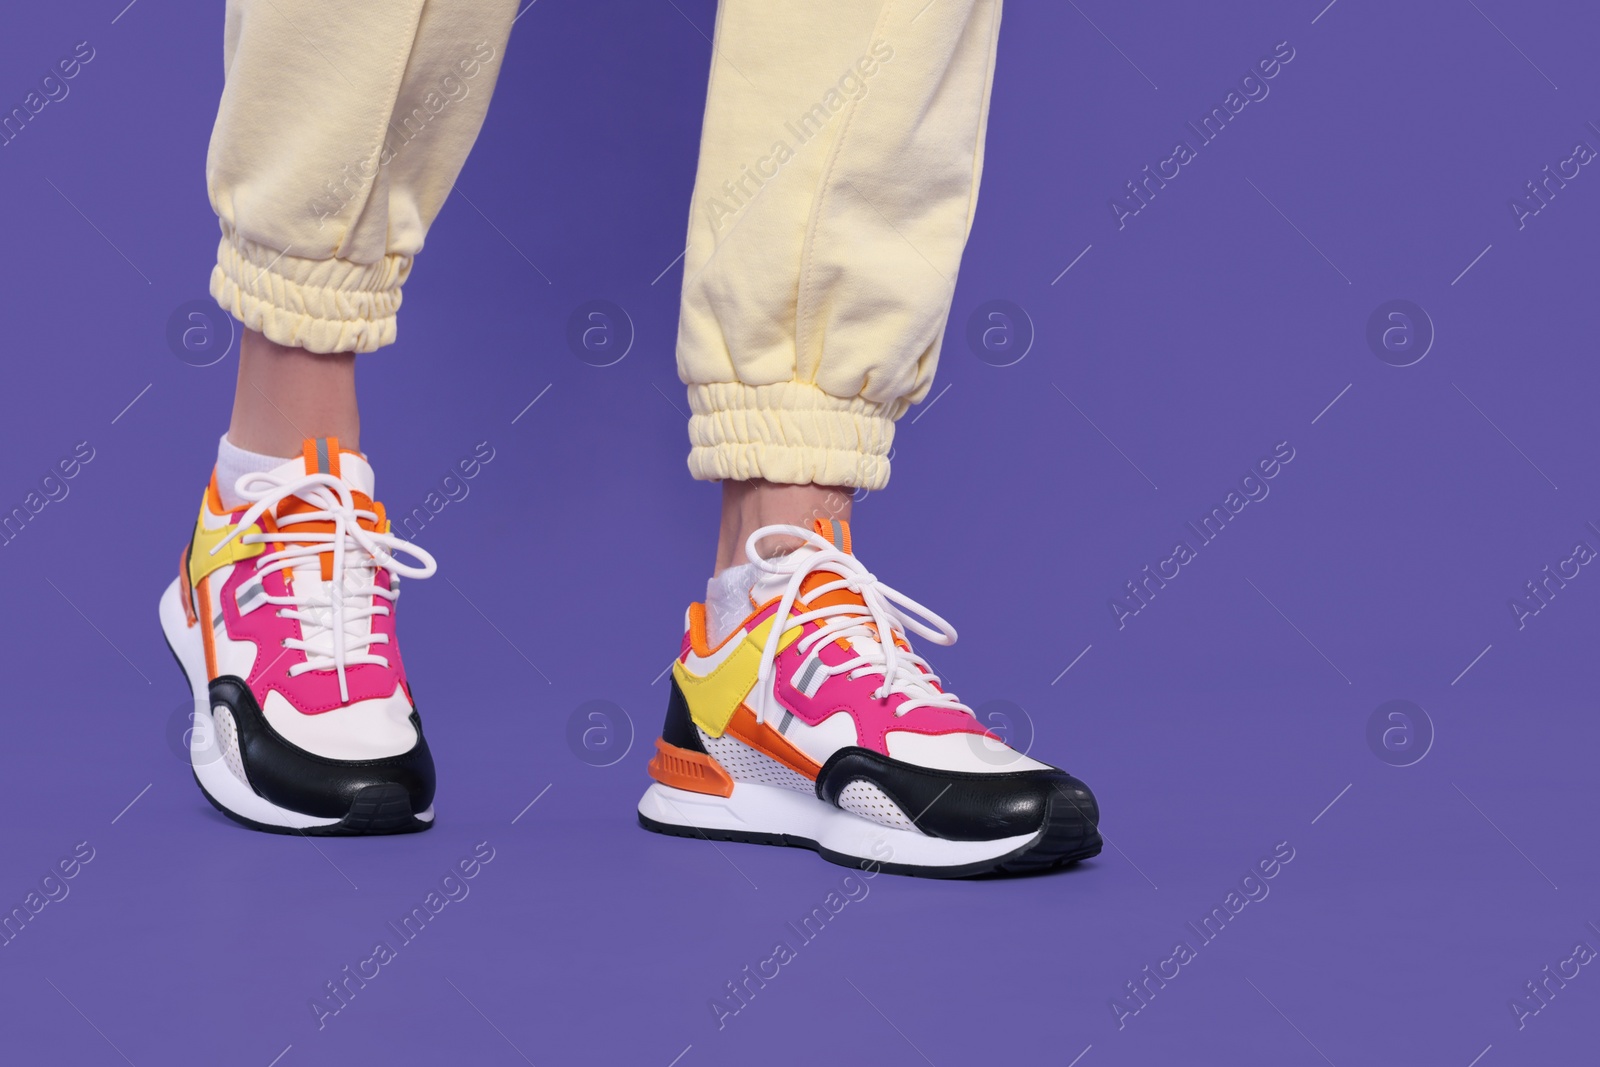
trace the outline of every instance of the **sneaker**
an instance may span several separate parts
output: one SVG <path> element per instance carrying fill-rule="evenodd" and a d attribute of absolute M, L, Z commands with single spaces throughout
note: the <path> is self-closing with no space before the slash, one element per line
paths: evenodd
<path fill-rule="evenodd" d="M 303 455 L 271 471 L 240 477 L 236 492 L 250 504 L 230 512 L 223 507 L 214 472 L 191 539 L 182 552 L 179 574 L 161 598 L 160 616 L 167 643 L 191 684 L 194 702 L 189 761 L 202 792 L 222 813 L 249 827 L 270 832 L 333 835 L 404 833 L 433 825 L 434 767 L 395 640 L 394 610 L 400 579 L 433 575 L 437 564 L 427 552 L 391 534 L 382 505 L 373 501 L 374 474 L 365 457 L 323 437 L 305 442 Z M 423 564 L 410 567 L 394 559 L 402 551 Z"/>
<path fill-rule="evenodd" d="M 1098 804 L 1084 782 L 1002 744 L 941 682 L 906 640 L 911 633 L 944 646 L 957 636 L 946 621 L 879 580 L 854 557 L 847 523 L 817 519 L 812 528 L 767 526 L 750 537 L 746 553 L 761 575 L 750 592 L 751 614 L 714 648 L 707 641 L 706 604 L 690 605 L 681 653 L 675 663 L 665 725 L 648 770 L 655 780 L 638 804 L 643 828 L 670 835 L 810 848 L 834 863 L 923 876 L 950 877 L 1047 869 L 1096 855 L 1101 849 Z M 756 542 L 776 534 L 802 539 L 803 546 L 777 559 L 759 559 Z"/>

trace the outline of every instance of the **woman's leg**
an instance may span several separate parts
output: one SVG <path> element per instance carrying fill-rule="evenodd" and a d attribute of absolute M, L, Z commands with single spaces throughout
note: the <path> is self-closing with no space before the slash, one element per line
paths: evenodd
<path fill-rule="evenodd" d="M 677 360 L 691 400 L 691 471 L 696 478 L 725 481 L 717 570 L 743 561 L 743 537 L 768 521 L 809 525 L 814 518 L 848 518 L 852 490 L 886 485 L 895 421 L 930 389 L 977 193 L 1000 13 L 1000 0 L 886 0 L 880 5 L 838 0 L 791 6 L 752 0 L 721 0 L 689 232 Z"/>
<path fill-rule="evenodd" d="M 229 0 L 225 37 L 226 82 L 207 160 L 208 188 L 223 234 L 211 294 L 244 325 L 232 419 L 220 452 L 229 470 L 241 472 L 299 454 L 305 438 L 336 437 L 351 449 L 360 447 L 354 356 L 394 342 L 403 282 L 482 125 L 516 8 L 510 0 L 357 0 L 331 5 L 315 0 Z"/>
<path fill-rule="evenodd" d="M 850 490 L 886 483 L 894 421 L 930 384 L 976 193 L 999 13 L 999 0 L 822 0 L 804 5 L 722 0 L 686 265 L 678 360 L 692 403 L 690 468 L 697 477 L 724 481 L 719 568 L 703 604 L 692 605 L 671 675 L 668 710 L 639 810 L 643 827 L 676 836 L 810 847 L 862 870 L 957 876 L 1058 867 L 1099 853 L 1098 807 L 1082 781 L 998 742 L 911 646 L 954 642 L 953 627 L 867 570 L 848 524 Z M 790 552 L 735 567 L 744 537 L 771 521 L 791 525 L 761 543 L 760 553 Z M 875 557 L 894 568 L 894 544 Z"/>
<path fill-rule="evenodd" d="M 402 284 L 480 129 L 515 10 L 512 0 L 229 0 L 226 19 L 225 86 L 207 161 L 208 190 L 223 231 L 210 292 L 243 326 L 236 395 L 228 434 L 219 443 L 216 470 L 161 608 L 163 631 L 194 691 L 195 738 L 190 755 L 198 784 L 218 807 L 255 829 L 330 834 L 411 832 L 433 825 L 434 770 L 400 657 L 394 614 L 399 578 L 426 578 L 435 571 L 432 556 L 396 536 L 376 501 L 373 467 L 359 450 L 355 355 L 394 342 Z"/>

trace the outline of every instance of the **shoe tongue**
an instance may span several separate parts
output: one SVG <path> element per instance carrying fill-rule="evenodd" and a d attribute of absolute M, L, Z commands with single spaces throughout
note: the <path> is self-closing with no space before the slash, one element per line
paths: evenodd
<path fill-rule="evenodd" d="M 360 453 L 340 448 L 337 437 L 306 439 L 301 456 L 287 461 L 271 473 L 284 480 L 312 473 L 330 474 L 344 481 L 357 497 L 358 506 L 370 511 L 375 488 L 375 474 L 369 462 Z M 299 496 L 284 499 L 275 510 L 275 517 L 287 518 L 296 511 L 310 510 L 310 505 Z"/>
<path fill-rule="evenodd" d="M 846 589 L 835 590 L 813 598 L 809 597 L 811 590 L 828 583 L 836 581 L 842 576 L 830 570 L 813 571 L 802 583 L 801 596 L 807 598 L 807 603 L 814 608 L 845 604 L 858 605 L 865 608 L 865 602 L 861 595 Z M 828 541 L 840 551 L 853 556 L 850 526 L 847 521 L 835 519 L 831 520 L 818 518 L 812 524 L 814 532 Z"/>
<path fill-rule="evenodd" d="M 372 499 L 375 486 L 375 474 L 369 462 L 360 453 L 340 448 L 337 437 L 305 439 L 301 456 L 286 462 L 271 473 L 285 479 L 313 473 L 330 474 L 342 480 L 352 491 L 356 508 L 370 512 L 375 509 Z M 281 500 L 274 509 L 274 519 L 285 532 L 290 543 L 302 543 L 293 541 L 296 530 L 332 533 L 333 522 L 296 522 L 296 513 L 317 510 L 312 504 L 297 495 Z M 319 569 L 322 581 L 332 581 L 332 553 L 323 553 L 318 557 L 308 557 L 303 567 Z M 361 525 L 371 530 L 376 524 L 363 518 Z"/>

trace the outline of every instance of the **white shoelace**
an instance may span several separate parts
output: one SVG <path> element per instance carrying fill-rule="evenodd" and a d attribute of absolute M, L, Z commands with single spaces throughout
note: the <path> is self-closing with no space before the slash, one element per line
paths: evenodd
<path fill-rule="evenodd" d="M 769 683 L 782 634 L 795 626 L 818 621 L 822 625 L 796 643 L 803 658 L 828 641 L 843 638 L 858 655 L 831 667 L 818 656 L 818 668 L 828 676 L 846 674 L 853 679 L 872 674 L 880 674 L 884 681 L 872 695 L 882 701 L 897 693 L 907 698 L 895 708 L 898 716 L 924 706 L 975 713 L 954 696 L 935 687 L 939 680 L 923 658 L 895 643 L 896 633 L 913 632 L 937 645 L 948 646 L 957 640 L 956 630 L 939 615 L 880 581 L 854 558 L 815 533 L 797 526 L 773 525 L 756 530 L 746 542 L 746 557 L 767 573 L 789 576 L 759 663 L 758 684 Z M 790 615 L 806 577 L 820 569 L 840 576 L 809 591 L 805 597 L 812 601 L 831 591 L 846 590 L 859 594 L 866 605 L 836 604 Z M 799 550 L 768 560 L 757 554 L 756 543 L 771 536 L 788 536 L 804 541 L 812 551 Z"/>
<path fill-rule="evenodd" d="M 314 472 L 282 480 L 270 471 L 241 476 L 235 488 L 241 497 L 254 502 L 229 533 L 210 552 L 214 554 L 281 501 L 295 495 L 315 509 L 291 514 L 275 534 L 244 534 L 240 543 L 299 542 L 256 558 L 257 575 L 290 569 L 292 596 L 264 596 L 265 603 L 276 606 L 278 616 L 298 620 L 303 637 L 286 641 L 284 647 L 304 651 L 306 660 L 289 668 L 291 678 L 307 671 L 334 669 L 338 674 L 341 700 L 349 701 L 346 667 L 361 664 L 388 666 L 388 659 L 371 651 L 371 645 L 388 643 L 389 635 L 372 632 L 370 619 L 391 614 L 390 606 L 399 597 L 398 577 L 425 578 L 435 574 L 438 564 L 427 551 L 396 536 L 364 529 L 358 520 L 377 521 L 376 512 L 357 509 L 349 484 L 331 474 Z M 333 532 L 293 531 L 293 526 L 314 522 L 332 522 Z M 332 552 L 333 582 L 321 582 L 321 555 Z M 394 576 L 389 590 L 376 585 L 376 571 L 380 566 Z M 423 563 L 420 567 L 405 565 L 394 557 L 400 551 Z"/>

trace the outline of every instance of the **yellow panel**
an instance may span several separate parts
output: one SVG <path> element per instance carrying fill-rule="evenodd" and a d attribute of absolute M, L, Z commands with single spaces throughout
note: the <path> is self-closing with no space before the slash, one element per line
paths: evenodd
<path fill-rule="evenodd" d="M 690 673 L 681 661 L 674 662 L 673 675 L 687 702 L 692 720 L 713 737 L 721 736 L 735 712 L 756 683 L 762 652 L 773 623 L 771 616 L 741 641 L 740 645 L 707 675 L 700 676 Z M 780 653 L 803 635 L 804 626 L 795 626 L 785 632 L 778 643 Z"/>
<path fill-rule="evenodd" d="M 246 534 L 259 534 L 262 530 L 255 524 L 248 527 L 213 556 L 209 551 L 233 530 L 232 525 L 211 529 L 206 528 L 202 519 L 197 525 L 190 553 L 189 563 L 191 588 L 198 587 L 201 579 L 213 572 L 236 562 L 261 555 L 266 547 L 264 543 L 246 544 L 240 542 Z"/>

